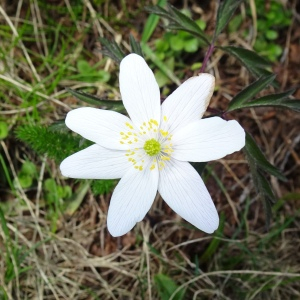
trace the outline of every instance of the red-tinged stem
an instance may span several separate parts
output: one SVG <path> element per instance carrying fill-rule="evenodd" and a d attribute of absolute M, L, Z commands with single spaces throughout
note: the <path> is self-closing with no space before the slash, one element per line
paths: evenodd
<path fill-rule="evenodd" d="M 204 60 L 202 66 L 200 70 L 200 73 L 203 73 L 205 71 L 207 63 L 209 59 L 213 52 L 214 48 L 214 40 L 213 38 L 212 42 L 209 47 L 204 58 Z"/>

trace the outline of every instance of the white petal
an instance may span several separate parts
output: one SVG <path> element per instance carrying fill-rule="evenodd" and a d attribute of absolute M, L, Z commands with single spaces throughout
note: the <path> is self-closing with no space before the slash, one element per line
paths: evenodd
<path fill-rule="evenodd" d="M 172 157 L 183 161 L 200 162 L 204 162 L 219 159 L 227 155 L 239 150 L 245 146 L 245 131 L 235 120 L 226 121 L 218 117 L 212 117 L 210 118 L 203 119 L 188 125 L 179 131 L 174 133 L 172 139 L 174 152 L 172 153 Z"/>
<path fill-rule="evenodd" d="M 203 73 L 198 76 L 190 78 L 181 85 L 163 102 L 161 115 L 162 117 L 162 129 L 171 133 L 178 128 L 182 128 L 188 124 L 201 118 L 206 110 L 214 90 L 215 78 L 209 74 Z M 166 122 L 163 121 L 165 118 Z"/>
<path fill-rule="evenodd" d="M 87 107 L 75 109 L 68 113 L 65 121 L 67 126 L 73 131 L 79 134 L 85 138 L 94 142 L 104 147 L 111 149 L 117 149 L 124 150 L 129 149 L 129 145 L 125 143 L 124 144 L 120 144 L 121 138 L 120 132 L 125 132 L 132 131 L 133 125 L 129 118 L 117 112 Z M 126 123 L 129 124 L 126 127 Z"/>
<path fill-rule="evenodd" d="M 111 199 L 108 213 L 107 222 L 108 229 L 112 236 L 120 236 L 125 234 L 133 228 L 137 222 L 141 221 L 149 210 L 154 200 L 156 193 L 157 193 L 158 181 L 159 176 L 157 167 L 151 171 L 147 166 L 143 171 L 139 171 L 131 167 L 128 172 L 124 175 L 115 189 Z"/>
<path fill-rule="evenodd" d="M 218 228 L 219 222 L 218 214 L 211 198 L 200 176 L 188 162 L 181 162 L 174 159 L 165 163 L 167 164 L 160 173 L 160 177 L 158 191 L 167 204 L 179 215 L 186 220 L 199 229 L 207 233 L 212 233 Z"/>
<path fill-rule="evenodd" d="M 68 157 L 61 163 L 60 168 L 63 175 L 67 177 L 85 179 L 112 179 L 121 178 L 132 165 L 128 160 L 127 155 L 125 157 L 126 151 L 118 150 L 113 150 L 107 149 L 95 144 Z"/>
<path fill-rule="evenodd" d="M 121 61 L 119 78 L 120 82 L 120 89 L 124 105 L 130 117 L 135 125 L 139 128 L 142 126 L 143 122 L 147 122 L 151 119 L 156 120 L 159 124 L 160 120 L 160 93 L 159 88 L 153 73 L 143 58 L 136 54 L 130 54 Z"/>

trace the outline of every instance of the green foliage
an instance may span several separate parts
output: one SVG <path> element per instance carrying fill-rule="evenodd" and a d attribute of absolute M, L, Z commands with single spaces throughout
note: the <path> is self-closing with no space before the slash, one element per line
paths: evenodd
<path fill-rule="evenodd" d="M 70 92 L 73 96 L 82 101 L 89 104 L 93 105 L 97 107 L 105 108 L 116 111 L 121 112 L 125 112 L 125 108 L 121 100 L 104 100 L 99 98 L 95 96 L 84 92 L 71 89 L 67 88 L 67 91 Z"/>
<path fill-rule="evenodd" d="M 300 112 L 300 100 L 298 99 L 289 99 L 289 95 L 290 96 L 295 92 L 295 88 L 285 92 L 274 94 L 267 95 L 245 103 L 242 103 L 241 105 L 234 108 L 230 108 L 230 110 L 233 110 L 241 108 L 262 107 L 274 107 L 290 109 L 295 111 Z"/>
<path fill-rule="evenodd" d="M 259 79 L 248 86 L 235 96 L 233 98 L 230 102 L 228 106 L 228 111 L 231 111 L 243 107 L 243 104 L 252 98 L 257 94 L 264 89 L 270 84 L 273 82 L 276 76 L 272 74 L 264 77 L 259 78 Z"/>
<path fill-rule="evenodd" d="M 150 6 L 146 7 L 146 10 L 151 13 L 162 17 L 170 21 L 166 28 L 172 30 L 180 30 L 188 32 L 199 38 L 204 44 L 209 45 L 209 41 L 204 32 L 198 25 L 197 23 L 174 7 L 172 5 L 168 4 L 167 6 L 167 10 L 159 6 Z"/>
<path fill-rule="evenodd" d="M 156 14 L 151 14 L 148 18 L 144 26 L 144 30 L 143 31 L 141 41 L 144 43 L 148 42 L 148 41 L 153 33 L 159 21 L 159 16 L 155 15 Z M 159 0 L 156 5 L 162 7 L 166 5 L 167 1 L 165 0 Z"/>
<path fill-rule="evenodd" d="M 220 3 L 217 14 L 215 32 L 215 36 L 217 37 L 223 30 L 231 18 L 237 8 L 243 1 L 244 0 L 227 0 L 220 2 Z"/>
<path fill-rule="evenodd" d="M 86 148 L 90 144 L 87 140 L 82 143 L 82 139 L 78 136 L 74 136 L 67 132 L 52 131 L 48 128 L 43 126 L 37 125 L 24 125 L 18 127 L 16 131 L 17 138 L 28 144 L 30 147 L 38 153 L 43 155 L 46 154 L 50 158 L 52 158 L 59 162 L 68 156 L 79 150 Z"/>
<path fill-rule="evenodd" d="M 225 46 L 227 47 L 220 47 L 220 50 L 221 49 L 227 53 L 235 57 L 247 68 L 250 73 L 256 77 L 271 75 L 272 74 L 270 71 L 266 70 L 271 67 L 271 63 L 257 54 L 256 52 L 246 49 L 239 47 L 229 46 Z"/>
<path fill-rule="evenodd" d="M 215 253 L 218 249 L 220 245 L 221 240 L 219 238 L 223 236 L 223 232 L 225 224 L 225 217 L 224 213 L 221 213 L 220 218 L 220 224 L 217 230 L 214 234 L 214 236 L 212 240 L 202 255 L 201 254 L 200 261 L 203 262 L 207 262 Z"/>
<path fill-rule="evenodd" d="M 6 267 L 4 276 L 4 280 L 6 284 L 7 284 L 13 280 L 16 276 L 21 274 L 29 270 L 31 268 L 29 267 L 21 267 L 21 265 L 24 260 L 26 256 L 25 254 L 24 256 L 24 249 L 19 247 L 16 247 L 13 243 L 10 237 L 9 231 L 4 214 L 0 205 L 0 222 L 5 238 L 4 242 L 5 240 L 6 255 L 4 259 L 5 259 Z"/>
<path fill-rule="evenodd" d="M 77 66 L 78 74 L 69 76 L 69 79 L 74 80 L 76 80 L 84 82 L 108 82 L 110 78 L 110 73 L 104 70 L 97 70 L 97 64 L 92 67 L 86 60 L 81 59 L 77 61 Z"/>
<path fill-rule="evenodd" d="M 43 190 L 47 208 L 47 218 L 52 221 L 51 222 L 51 231 L 54 232 L 57 230 L 57 222 L 59 218 L 64 210 L 65 205 L 64 204 L 63 199 L 67 199 L 71 197 L 72 195 L 72 191 L 71 187 L 67 186 L 63 186 L 57 185 L 56 181 L 52 178 L 48 178 L 44 181 L 43 186 Z"/>
<path fill-rule="evenodd" d="M 25 161 L 22 165 L 21 169 L 18 173 L 18 179 L 20 184 L 22 188 L 28 188 L 31 186 L 32 186 L 33 181 L 37 176 L 37 170 L 35 164 L 29 161 Z"/>
<path fill-rule="evenodd" d="M 143 54 L 140 43 L 137 42 L 131 34 L 130 33 L 129 40 L 131 48 L 131 52 L 134 53 L 135 53 L 141 56 L 142 58 L 143 56 Z"/>
<path fill-rule="evenodd" d="M 245 149 L 247 153 L 255 163 L 256 166 L 269 174 L 274 176 L 283 181 L 286 181 L 286 177 L 282 175 L 281 171 L 278 170 L 278 169 L 268 162 L 264 155 L 250 134 L 246 133 L 246 144 Z"/>
<path fill-rule="evenodd" d="M 292 14 L 290 10 L 285 10 L 282 4 L 278 1 L 273 0 L 269 2 L 269 6 L 267 8 L 264 0 L 256 0 L 257 22 L 257 37 L 254 46 L 254 50 L 266 57 L 271 61 L 276 61 L 283 51 L 282 47 L 276 42 L 276 41 L 279 36 L 279 31 L 284 28 L 290 25 L 292 18 Z M 250 15 L 250 11 L 248 9 L 247 13 Z"/>
<path fill-rule="evenodd" d="M 154 277 L 154 281 L 157 287 L 160 299 L 161 300 L 169 300 L 170 298 L 178 288 L 177 284 L 168 276 L 164 274 L 156 274 Z M 174 300 L 183 300 L 185 296 L 185 291 L 184 289 L 180 289 L 172 298 Z"/>
<path fill-rule="evenodd" d="M 6 122 L 0 121 L 0 140 L 3 139 L 5 139 L 8 135 L 8 127 Z"/>
<path fill-rule="evenodd" d="M 251 173 L 255 188 L 260 195 L 262 200 L 266 218 L 266 225 L 268 229 L 270 223 L 271 217 L 271 205 L 276 202 L 275 196 L 273 192 L 269 182 L 265 176 L 264 177 L 263 171 L 268 173 L 286 182 L 286 179 L 278 169 L 269 163 L 262 152 L 257 145 L 253 138 L 246 132 L 246 145 L 244 149 L 245 154 L 248 161 Z"/>
<path fill-rule="evenodd" d="M 100 195 L 107 194 L 111 192 L 114 188 L 116 184 L 116 180 L 93 180 L 91 185 L 92 191 L 95 196 Z"/>
<path fill-rule="evenodd" d="M 102 54 L 111 58 L 118 63 L 120 63 L 123 58 L 125 57 L 125 53 L 122 51 L 120 47 L 114 40 L 110 41 L 108 39 L 100 37 L 100 42 L 102 46 L 101 52 Z"/>

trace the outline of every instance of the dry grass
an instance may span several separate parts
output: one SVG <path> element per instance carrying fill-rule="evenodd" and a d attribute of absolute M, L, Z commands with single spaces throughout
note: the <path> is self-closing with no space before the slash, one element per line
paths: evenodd
<path fill-rule="evenodd" d="M 141 6 L 133 1 L 122 1 L 117 5 L 111 5 L 106 1 L 98 5 L 88 0 L 74 4 L 70 1 L 48 1 L 53 7 L 46 12 L 40 1 L 34 0 L 29 2 L 20 0 L 8 5 L 3 0 L 0 8 L 1 40 L 0 89 L 3 100 L 0 105 L 0 121 L 5 120 L 9 125 L 10 135 L 1 142 L 0 153 L 14 186 L 1 184 L 0 199 L 5 215 L 7 231 L 3 222 L 0 232 L 0 299 L 108 299 L 160 299 L 154 278 L 155 274 L 166 274 L 175 281 L 178 286 L 186 289 L 186 299 L 300 299 L 300 225 L 299 220 L 300 166 L 300 116 L 293 112 L 270 109 L 251 110 L 232 114 L 247 129 L 251 132 L 265 152 L 270 161 L 280 168 L 289 179 L 287 183 L 281 183 L 276 178 L 271 179 L 272 186 L 280 200 L 275 206 L 273 220 L 269 233 L 265 229 L 262 208 L 250 177 L 248 167 L 242 153 L 238 153 L 209 165 L 210 172 L 206 174 L 208 187 L 220 213 L 224 214 L 223 230 L 214 236 L 209 236 L 194 229 L 180 218 L 158 197 L 145 220 L 137 225 L 131 233 L 119 238 L 112 238 L 106 228 L 106 216 L 110 195 L 95 196 L 88 190 L 81 205 L 72 215 L 61 215 L 55 232 L 51 231 L 43 185 L 44 180 L 52 177 L 62 185 L 70 184 L 75 192 L 79 184 L 62 177 L 56 164 L 45 157 L 39 157 L 23 144 L 15 140 L 12 130 L 20 124 L 33 123 L 49 124 L 64 117 L 67 111 L 79 105 L 63 88 L 67 86 L 72 88 L 87 87 L 101 96 L 111 94 L 113 98 L 119 98 L 118 89 L 110 83 L 86 83 L 66 78 L 76 72 L 76 61 L 83 56 L 92 65 L 102 59 L 102 55 L 93 52 L 99 36 L 111 36 L 128 50 L 127 42 L 129 31 L 138 37 L 137 29 L 145 22 Z M 226 107 L 229 99 L 251 81 L 248 73 L 236 62 L 217 50 L 208 65 L 208 70 L 216 76 L 218 90 L 210 106 L 221 109 Z M 292 1 L 294 20 L 280 40 L 285 50 L 282 61 L 273 65 L 283 89 L 300 85 L 299 61 L 295 61 L 294 48 L 299 46 L 296 29 L 299 24 L 299 7 Z M 18 171 L 26 158 L 36 163 L 39 172 L 35 184 L 27 189 L 22 188 L 18 178 Z M 257 34 L 255 30 L 249 40 L 244 40 L 238 31 L 228 38 L 224 33 L 220 42 L 224 45 L 230 43 L 251 49 Z M 215 4 L 206 5 L 204 18 L 212 29 Z M 102 67 L 114 75 L 111 82 L 115 83 L 116 67 L 109 58 Z M 255 28 L 257 14 L 253 13 L 253 20 L 244 19 L 245 24 Z M 195 14 L 202 10 L 195 2 L 189 4 Z M 128 12 L 135 17 L 134 21 L 125 17 Z M 28 32 L 24 25 L 29 24 L 34 31 Z M 8 268 L 17 275 L 9 278 Z M 255 9 L 255 2 L 250 0 L 251 10 Z M 103 17 L 96 17 L 101 9 Z M 62 77 L 60 70 L 65 66 L 65 70 Z M 64 45 L 63 39 L 70 41 Z M 128 11 L 124 11 L 124 3 Z"/>

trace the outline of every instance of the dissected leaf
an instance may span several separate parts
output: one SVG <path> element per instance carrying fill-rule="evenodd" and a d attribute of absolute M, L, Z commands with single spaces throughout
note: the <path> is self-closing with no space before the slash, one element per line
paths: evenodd
<path fill-rule="evenodd" d="M 246 146 L 244 149 L 245 155 L 249 164 L 252 179 L 253 179 L 254 186 L 257 191 L 259 194 L 262 201 L 265 214 L 266 227 L 268 228 L 269 226 L 272 215 L 271 212 L 271 205 L 270 201 L 266 197 L 265 192 L 262 187 L 263 185 L 260 180 L 261 176 L 259 174 L 258 167 L 255 160 L 251 155 L 247 149 Z"/>
<path fill-rule="evenodd" d="M 120 63 L 123 58 L 125 57 L 125 53 L 123 52 L 119 46 L 114 40 L 110 41 L 108 39 L 100 37 L 100 41 L 102 46 L 102 48 L 100 51 L 102 54 L 111 58 L 117 62 Z"/>
<path fill-rule="evenodd" d="M 229 46 L 225 46 L 227 47 L 220 47 L 220 49 L 237 58 L 249 71 L 251 73 L 256 77 L 271 75 L 272 73 L 266 69 L 270 67 L 271 67 L 271 63 L 266 60 L 253 51 L 239 47 Z"/>
<path fill-rule="evenodd" d="M 68 88 L 65 89 L 73 95 L 73 96 L 82 101 L 92 105 L 96 105 L 98 107 L 103 106 L 111 110 L 117 111 L 120 112 L 124 112 L 125 110 L 124 106 L 121 100 L 116 100 L 118 101 L 112 100 L 106 100 L 100 99 L 97 97 L 93 95 L 80 91 L 75 90 Z"/>
<path fill-rule="evenodd" d="M 178 286 L 176 284 L 169 276 L 162 274 L 156 274 L 154 277 L 154 281 L 157 286 L 158 292 L 161 300 L 169 300 L 173 293 L 177 290 Z M 172 299 L 177 300 L 183 300 L 185 295 L 185 291 L 184 289 L 180 289 L 172 298 Z"/>
<path fill-rule="evenodd" d="M 264 77 L 259 78 L 259 79 L 248 86 L 236 95 L 230 102 L 228 107 L 228 111 L 230 111 L 241 108 L 243 107 L 243 103 L 248 101 L 265 88 L 271 83 L 273 82 L 276 76 L 272 74 Z"/>
<path fill-rule="evenodd" d="M 90 145 L 90 142 L 86 140 L 82 144 L 81 141 L 82 139 L 78 136 L 74 136 L 69 133 L 62 132 L 58 131 L 53 131 L 46 127 L 37 125 L 25 125 L 19 126 L 16 130 L 16 136 L 21 140 L 26 143 L 35 150 L 38 154 L 47 154 L 49 158 L 53 158 L 59 162 L 68 156 L 69 156 L 75 152 L 83 149 Z"/>
<path fill-rule="evenodd" d="M 183 30 L 191 33 L 201 38 L 208 46 L 209 42 L 205 34 L 201 28 L 199 27 L 197 23 L 181 12 L 176 8 L 170 4 L 168 4 L 169 11 L 170 11 L 173 16 L 173 18 L 174 22 L 181 26 Z"/>
<path fill-rule="evenodd" d="M 262 107 L 277 107 L 291 109 L 300 112 L 300 101 L 296 99 L 292 99 L 294 100 L 287 98 L 292 94 L 293 94 L 295 90 L 294 89 L 281 93 L 268 95 L 251 101 L 249 102 L 244 103 L 239 107 L 231 109 L 229 110 L 234 110 L 240 108 Z"/>
<path fill-rule="evenodd" d="M 244 0 L 225 0 L 221 2 L 218 9 L 216 21 L 215 36 L 218 36 L 222 31 L 225 27 L 232 17 L 232 16 L 237 8 Z"/>
<path fill-rule="evenodd" d="M 135 53 L 141 56 L 142 58 L 143 56 L 142 50 L 140 45 L 134 38 L 130 33 L 129 38 L 131 48 L 131 52 L 134 53 Z"/>
<path fill-rule="evenodd" d="M 280 170 L 275 167 L 270 163 L 268 161 L 254 140 L 250 135 L 250 134 L 246 133 L 246 143 L 245 148 L 249 155 L 260 168 L 266 172 L 282 180 L 282 181 L 286 181 L 287 180 L 285 176 L 280 172 Z"/>
<path fill-rule="evenodd" d="M 172 5 L 168 4 L 168 10 L 158 6 L 147 6 L 146 9 L 149 12 L 165 18 L 171 22 L 166 27 L 171 30 L 180 30 L 188 32 L 201 39 L 206 45 L 210 44 L 203 30 L 199 27 L 197 23 L 191 19 L 174 7 Z"/>

